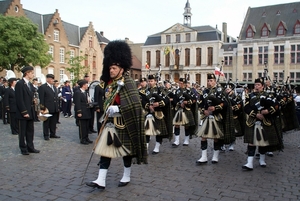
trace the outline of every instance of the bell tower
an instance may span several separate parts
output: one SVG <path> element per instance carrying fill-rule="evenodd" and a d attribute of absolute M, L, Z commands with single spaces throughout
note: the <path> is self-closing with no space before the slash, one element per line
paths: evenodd
<path fill-rule="evenodd" d="M 183 24 L 189 27 L 191 27 L 191 15 L 192 17 L 191 9 L 190 5 L 189 0 L 187 0 L 184 10 L 183 17 L 184 15 L 184 20 Z"/>

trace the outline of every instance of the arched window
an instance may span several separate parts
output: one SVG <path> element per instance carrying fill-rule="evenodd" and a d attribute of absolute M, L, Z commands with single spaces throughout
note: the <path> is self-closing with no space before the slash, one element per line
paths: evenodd
<path fill-rule="evenodd" d="M 294 34 L 300 34 L 300 22 L 298 19 L 296 23 L 294 26 Z"/>
<path fill-rule="evenodd" d="M 261 33 L 261 37 L 268 37 L 269 33 L 268 28 L 265 24 L 262 28 Z"/>

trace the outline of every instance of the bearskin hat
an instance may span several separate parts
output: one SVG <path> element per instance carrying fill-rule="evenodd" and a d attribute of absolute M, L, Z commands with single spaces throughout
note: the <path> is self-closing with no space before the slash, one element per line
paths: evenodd
<path fill-rule="evenodd" d="M 108 43 L 104 50 L 103 69 L 102 74 L 102 78 L 104 82 L 108 82 L 110 78 L 109 67 L 112 65 L 116 65 L 124 69 L 124 73 L 128 71 L 132 65 L 132 57 L 131 50 L 129 46 L 126 42 L 120 40 L 116 40 Z"/>
<path fill-rule="evenodd" d="M 264 79 L 262 78 L 258 78 L 254 80 L 256 81 L 253 83 L 262 83 L 260 84 L 264 85 Z"/>

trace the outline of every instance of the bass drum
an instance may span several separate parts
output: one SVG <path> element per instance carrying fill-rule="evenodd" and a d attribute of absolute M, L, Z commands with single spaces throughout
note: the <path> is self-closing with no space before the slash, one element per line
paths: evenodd
<path fill-rule="evenodd" d="M 91 101 L 91 103 L 94 103 L 94 97 L 95 87 L 100 84 L 100 81 L 93 81 L 89 86 L 88 90 Z"/>

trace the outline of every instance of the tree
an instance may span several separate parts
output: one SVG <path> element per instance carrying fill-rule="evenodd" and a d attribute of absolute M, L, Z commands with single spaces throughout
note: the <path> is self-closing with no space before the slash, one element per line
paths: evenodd
<path fill-rule="evenodd" d="M 50 63 L 51 57 L 48 53 L 49 48 L 48 44 L 44 40 L 44 35 L 38 32 L 38 27 L 34 24 L 27 18 L 23 17 L 19 17 L 7 16 L 0 15 L 0 71 L 5 69 L 10 70 L 15 70 L 20 71 L 21 67 L 25 65 L 32 65 L 34 66 L 39 65 L 42 67 L 44 67 Z"/>
<path fill-rule="evenodd" d="M 71 57 L 68 59 L 68 63 L 71 67 L 66 68 L 69 72 L 74 74 L 74 79 L 70 80 L 72 81 L 72 85 L 75 86 L 76 82 L 84 77 L 84 75 L 88 73 L 89 69 L 89 67 L 81 65 L 82 61 L 86 60 L 86 56 L 77 56 L 75 57 Z M 69 54 L 70 54 L 70 52 L 66 53 Z"/>

